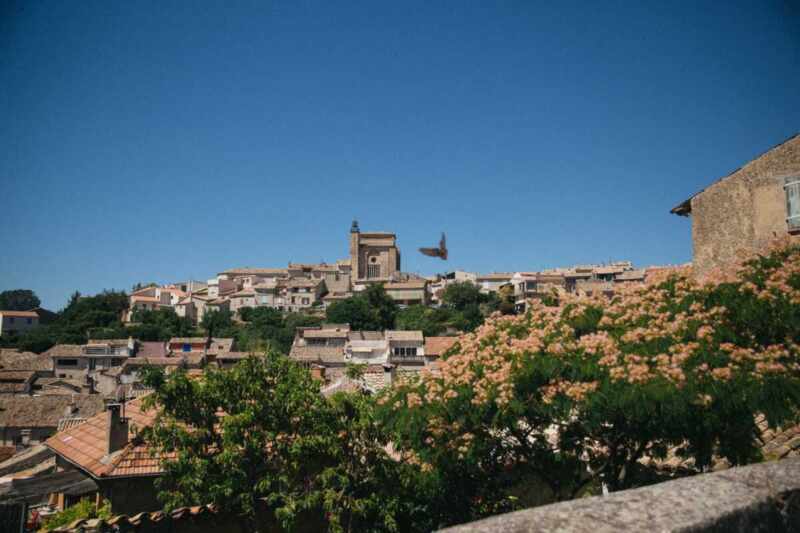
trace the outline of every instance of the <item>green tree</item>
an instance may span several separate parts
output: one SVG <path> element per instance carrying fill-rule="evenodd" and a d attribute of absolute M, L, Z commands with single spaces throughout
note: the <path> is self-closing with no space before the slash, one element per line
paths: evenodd
<path fill-rule="evenodd" d="M 162 308 L 155 310 L 135 310 L 132 318 L 136 326 L 125 328 L 124 331 L 140 340 L 147 341 L 166 341 L 173 337 L 187 337 L 193 335 L 194 327 L 189 317 L 179 317 L 172 308 Z"/>
<path fill-rule="evenodd" d="M 396 317 L 399 309 L 396 303 L 385 291 L 381 284 L 373 284 L 362 292 L 347 299 L 335 302 L 328 307 L 326 314 L 328 322 L 335 323 L 347 323 L 355 330 L 385 330 L 394 327 Z"/>
<path fill-rule="evenodd" d="M 153 427 L 144 431 L 145 438 L 154 449 L 176 455 L 163 463 L 164 473 L 157 482 L 160 497 L 167 508 L 211 503 L 245 519 L 251 531 L 275 531 L 277 523 L 287 530 L 374 531 L 410 531 L 428 529 L 418 508 L 425 502 L 421 472 L 414 466 L 392 460 L 384 449 L 388 441 L 373 418 L 372 403 L 359 395 L 340 394 L 329 401 L 319 393 L 318 385 L 307 371 L 280 354 L 272 352 L 263 357 L 251 357 L 229 370 L 207 369 L 202 379 L 189 379 L 181 370 L 167 376 L 158 369 L 149 369 L 144 381 L 155 390 L 148 400 L 163 412 Z"/>
<path fill-rule="evenodd" d="M 377 330 L 381 329 L 381 323 L 377 318 L 374 312 L 370 307 L 368 301 L 362 296 L 358 295 L 332 303 L 326 310 L 327 321 L 331 323 L 348 323 L 353 330 Z"/>
<path fill-rule="evenodd" d="M 756 415 L 764 414 L 771 428 L 800 421 L 800 245 L 770 252 L 747 263 L 737 274 L 699 285 L 682 272 L 611 298 L 562 295 L 551 305 L 535 302 L 524 316 L 492 317 L 479 329 L 462 337 L 440 365 L 440 372 L 402 385 L 380 397 L 380 419 L 395 433 L 397 450 L 415 455 L 434 472 L 440 487 L 433 505 L 440 524 L 452 524 L 499 512 L 519 504 L 530 505 L 599 492 L 603 484 L 613 491 L 648 484 L 663 478 L 654 466 L 669 456 L 688 460 L 682 465 L 689 474 L 708 471 L 719 457 L 736 466 L 762 460 Z"/>
<path fill-rule="evenodd" d="M 477 306 L 489 300 L 488 297 L 479 291 L 481 290 L 476 284 L 467 281 L 448 284 L 442 294 L 442 300 L 445 306 L 458 311 L 463 311 L 472 306 Z"/>
<path fill-rule="evenodd" d="M 225 309 L 218 311 L 210 311 L 205 313 L 200 325 L 209 337 L 231 337 L 235 335 L 236 329 L 232 321 L 233 316 L 231 312 Z"/>
<path fill-rule="evenodd" d="M 99 518 L 108 520 L 112 517 L 110 501 L 98 507 L 87 498 L 81 500 L 76 504 L 58 513 L 51 515 L 44 519 L 40 531 L 50 531 L 61 527 L 66 526 L 79 519 L 88 519 Z"/>
<path fill-rule="evenodd" d="M 374 315 L 375 319 L 379 326 L 377 329 L 381 330 L 390 329 L 394 326 L 397 313 L 399 309 L 397 303 L 386 293 L 383 284 L 372 284 L 362 293 Z"/>
<path fill-rule="evenodd" d="M 7 290 L 0 293 L 0 310 L 13 310 L 24 311 L 31 310 L 40 306 L 40 300 L 32 290 L 24 289 L 17 289 L 15 290 Z"/>
<path fill-rule="evenodd" d="M 236 335 L 237 343 L 242 350 L 263 352 L 266 347 L 284 353 L 288 353 L 294 338 L 297 327 L 317 326 L 323 321 L 318 317 L 301 313 L 289 313 L 285 314 L 275 309 L 267 307 L 241 309 L 241 315 L 244 325 L 236 328 Z"/>
<path fill-rule="evenodd" d="M 13 345 L 19 348 L 40 352 L 58 343 L 71 344 L 82 344 L 88 341 L 88 335 L 95 333 L 107 338 L 111 336 L 120 337 L 129 336 L 121 322 L 122 315 L 128 305 L 128 297 L 124 292 L 112 291 L 104 291 L 94 296 L 82 296 L 77 292 L 72 295 L 68 305 L 48 324 L 28 331 L 15 338 Z"/>
<path fill-rule="evenodd" d="M 424 337 L 441 335 L 448 327 L 454 325 L 455 313 L 446 308 L 431 308 L 420 305 L 413 305 L 399 311 L 396 317 L 396 329 L 403 330 L 422 330 Z"/>

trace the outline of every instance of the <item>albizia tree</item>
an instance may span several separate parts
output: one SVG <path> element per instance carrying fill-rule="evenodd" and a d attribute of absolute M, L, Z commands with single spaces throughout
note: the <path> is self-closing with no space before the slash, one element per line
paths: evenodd
<path fill-rule="evenodd" d="M 382 420 L 392 429 L 400 452 L 433 476 L 442 487 L 436 507 L 439 523 L 461 522 L 523 504 L 571 498 L 603 486 L 618 490 L 651 482 L 653 471 L 645 466 L 671 456 L 683 457 L 694 472 L 708 470 L 716 459 L 735 465 L 761 460 L 755 414 L 763 413 L 772 427 L 797 422 L 800 401 L 800 247 L 785 244 L 742 264 L 733 275 L 719 275 L 713 281 L 697 283 L 684 271 L 674 271 L 657 282 L 610 297 L 559 296 L 558 306 L 535 304 L 525 315 L 492 318 L 470 335 L 463 336 L 440 364 L 440 370 L 386 393 L 379 400 Z"/>

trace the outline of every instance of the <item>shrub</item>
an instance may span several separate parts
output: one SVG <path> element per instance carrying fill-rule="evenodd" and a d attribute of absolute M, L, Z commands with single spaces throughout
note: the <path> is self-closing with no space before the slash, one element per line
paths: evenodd
<path fill-rule="evenodd" d="M 91 519 L 96 518 L 109 519 L 112 517 L 110 503 L 106 502 L 98 508 L 94 503 L 87 499 L 82 499 L 76 504 L 62 511 L 44 519 L 40 531 L 50 531 L 59 527 L 66 526 L 79 519 Z"/>
<path fill-rule="evenodd" d="M 761 460 L 755 414 L 764 413 L 771 427 L 797 421 L 800 395 L 800 247 L 788 245 L 746 262 L 736 275 L 702 283 L 692 281 L 687 272 L 673 272 L 661 281 L 611 297 L 560 296 L 555 305 L 533 304 L 526 314 L 514 317 L 494 316 L 473 333 L 461 337 L 451 354 L 442 361 L 439 370 L 382 395 L 380 417 L 393 430 L 400 450 L 436 474 L 440 496 L 433 504 L 439 524 L 462 522 L 518 506 L 572 498 L 606 485 L 611 491 L 642 485 L 657 479 L 649 467 L 671 455 L 685 459 L 690 472 L 706 471 L 717 457 L 735 465 Z"/>

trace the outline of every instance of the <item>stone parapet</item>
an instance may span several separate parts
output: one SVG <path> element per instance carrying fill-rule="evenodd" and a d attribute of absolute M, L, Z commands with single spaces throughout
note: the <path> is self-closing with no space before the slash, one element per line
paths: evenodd
<path fill-rule="evenodd" d="M 600 533 L 626 531 L 678 532 L 781 532 L 800 531 L 800 457 L 730 469 L 723 471 L 679 479 L 646 487 L 554 504 L 506 514 L 443 530 L 449 533 L 529 533 L 535 532 Z"/>

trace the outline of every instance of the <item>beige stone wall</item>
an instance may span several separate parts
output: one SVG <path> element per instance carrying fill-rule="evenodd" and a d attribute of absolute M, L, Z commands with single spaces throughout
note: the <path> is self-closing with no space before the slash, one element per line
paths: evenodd
<path fill-rule="evenodd" d="M 376 279 L 387 280 L 400 270 L 400 253 L 396 245 L 396 240 L 394 236 L 389 234 L 350 233 L 350 250 L 352 271 L 351 276 L 353 281 L 364 281 L 373 278 L 368 278 L 368 265 L 380 265 L 380 276 Z"/>
<path fill-rule="evenodd" d="M 750 253 L 760 250 L 772 241 L 789 234 L 786 217 L 785 177 L 800 176 L 800 137 L 795 137 L 765 154 L 724 179 L 712 185 L 691 200 L 692 229 L 695 272 L 702 277 L 717 268 L 724 268 L 734 263 L 741 252 Z"/>

